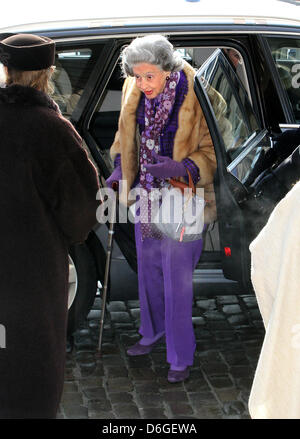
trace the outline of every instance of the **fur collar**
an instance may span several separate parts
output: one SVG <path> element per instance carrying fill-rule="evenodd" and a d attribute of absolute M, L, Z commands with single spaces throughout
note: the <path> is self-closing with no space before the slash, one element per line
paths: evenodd
<path fill-rule="evenodd" d="M 141 95 L 141 91 L 137 88 L 134 77 L 129 77 L 124 82 L 118 132 L 116 136 L 110 152 L 113 159 L 117 153 L 121 153 L 122 177 L 128 181 L 128 187 L 130 188 L 135 178 L 138 171 L 138 148 L 135 141 L 136 133 L 136 112 Z M 199 142 L 199 138 L 201 115 L 201 110 L 197 99 L 193 90 L 193 83 L 195 71 L 186 61 L 183 70 L 187 78 L 188 84 L 188 90 L 178 115 L 178 129 L 175 135 L 173 153 L 173 159 L 177 161 L 181 160 L 197 149 Z"/>
<path fill-rule="evenodd" d="M 43 92 L 35 89 L 31 87 L 27 87 L 16 84 L 1 88 L 0 89 L 0 103 L 7 104 L 16 104 L 30 106 L 40 106 L 47 107 L 59 113 L 60 111 L 58 106 L 53 99 Z"/>

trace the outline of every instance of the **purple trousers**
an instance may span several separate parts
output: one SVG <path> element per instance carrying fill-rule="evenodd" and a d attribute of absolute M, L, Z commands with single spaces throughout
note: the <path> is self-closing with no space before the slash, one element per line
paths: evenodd
<path fill-rule="evenodd" d="M 135 233 L 138 267 L 138 276 L 141 324 L 139 331 L 143 337 L 152 338 L 164 331 L 166 336 L 167 362 L 176 367 L 192 366 L 195 349 L 196 345 L 192 321 L 193 290 L 192 279 L 193 272 L 202 252 L 202 240 L 181 243 L 168 238 L 160 240 L 147 238 L 142 241 L 139 222 L 135 226 Z"/>

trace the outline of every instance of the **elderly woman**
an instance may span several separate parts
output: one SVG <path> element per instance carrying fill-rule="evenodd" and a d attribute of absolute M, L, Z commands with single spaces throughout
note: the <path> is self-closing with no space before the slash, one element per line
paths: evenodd
<path fill-rule="evenodd" d="M 81 144 L 81 139 L 70 123 L 62 117 L 56 104 L 49 96 L 49 80 L 53 71 L 55 44 L 49 38 L 26 34 L 20 34 L 6 38 L 0 43 L 1 57 L 6 77 L 6 87 L 0 89 L 0 126 L 1 148 L 0 177 L 1 238 L 0 255 L 1 262 L 0 275 L 0 323 L 5 330 L 5 345 L 0 347 L 0 418 L 55 418 L 63 389 L 65 356 L 68 291 L 68 249 L 70 244 L 84 241 L 88 233 L 96 222 L 98 176 Z"/>
<path fill-rule="evenodd" d="M 194 69 L 181 58 L 167 39 L 159 35 L 150 35 L 133 40 L 122 52 L 122 69 L 127 78 L 124 83 L 119 125 L 111 151 L 111 155 L 116 167 L 106 184 L 111 185 L 115 181 L 123 180 L 120 200 L 126 202 L 130 188 L 137 183 L 149 194 L 153 188 L 161 188 L 165 180 L 171 177 L 187 177 L 187 169 L 196 185 L 205 189 L 206 199 L 211 199 L 211 203 L 206 203 L 205 222 L 214 219 L 215 213 L 214 197 L 212 186 L 216 163 L 214 150 L 205 119 L 193 90 Z M 187 242 L 179 242 L 162 236 L 148 220 L 150 216 L 151 205 L 150 198 L 146 204 L 141 203 L 140 221 L 136 222 L 135 233 L 137 254 L 141 324 L 139 333 L 143 336 L 138 343 L 128 349 L 127 354 L 133 356 L 148 354 L 159 340 L 165 335 L 167 351 L 167 361 L 170 365 L 168 376 L 168 382 L 184 381 L 189 375 L 189 367 L 193 364 L 195 341 L 192 320 L 192 302 L 193 298 L 192 273 L 200 257 L 202 249 L 202 240 Z M 148 218 L 142 207 L 148 207 Z"/>

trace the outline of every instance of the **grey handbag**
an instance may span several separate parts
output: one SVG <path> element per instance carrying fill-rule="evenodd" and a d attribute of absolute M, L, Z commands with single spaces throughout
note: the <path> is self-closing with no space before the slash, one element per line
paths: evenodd
<path fill-rule="evenodd" d="M 205 205 L 204 196 L 204 189 L 196 189 L 189 171 L 188 170 L 189 184 L 184 183 L 178 180 L 170 179 L 166 190 L 164 190 L 162 200 L 159 208 L 154 216 L 153 222 L 155 227 L 165 236 L 180 242 L 186 242 L 198 240 L 202 238 L 202 233 L 204 226 L 204 209 Z"/>

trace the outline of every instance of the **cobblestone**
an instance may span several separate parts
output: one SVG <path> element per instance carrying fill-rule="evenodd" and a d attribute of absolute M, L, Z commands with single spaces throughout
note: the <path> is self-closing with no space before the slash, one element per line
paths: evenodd
<path fill-rule="evenodd" d="M 223 310 L 224 313 L 229 314 L 237 314 L 241 313 L 241 309 L 240 305 L 236 304 L 231 304 L 229 305 L 224 305 L 222 310 Z"/>
<path fill-rule="evenodd" d="M 140 417 L 139 411 L 136 405 L 134 404 L 115 404 L 114 406 L 114 410 L 116 414 L 117 418 L 124 419 L 139 419 Z"/>
<path fill-rule="evenodd" d="M 167 419 L 167 415 L 166 417 L 165 412 L 162 408 L 149 408 L 143 409 L 143 408 L 139 411 L 141 411 L 141 417 L 144 419 Z"/>
<path fill-rule="evenodd" d="M 101 299 L 97 296 L 93 307 L 86 320 L 74 336 L 74 350 L 67 352 L 64 390 L 58 415 L 60 419 L 249 419 L 247 404 L 254 374 L 264 335 L 264 330 L 258 307 L 254 296 L 244 295 L 228 295 L 211 298 L 203 297 L 196 297 L 193 306 L 193 321 L 197 345 L 194 364 L 190 371 L 190 378 L 183 383 L 170 384 L 167 380 L 168 365 L 166 361 L 165 343 L 161 342 L 149 355 L 141 357 L 128 357 L 125 350 L 140 338 L 138 331 L 140 313 L 138 300 L 112 302 L 108 304 L 108 318 L 105 323 L 101 353 L 97 353 Z"/>

